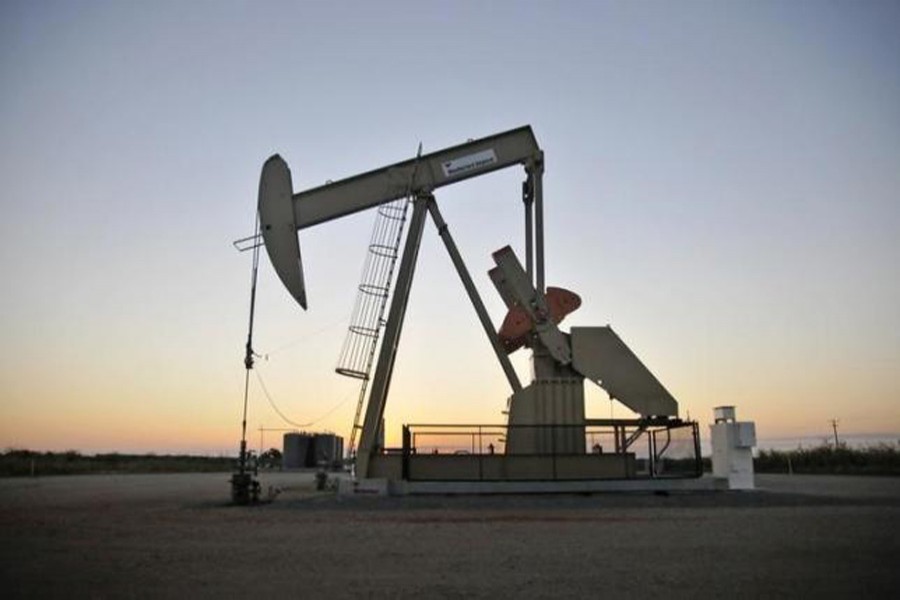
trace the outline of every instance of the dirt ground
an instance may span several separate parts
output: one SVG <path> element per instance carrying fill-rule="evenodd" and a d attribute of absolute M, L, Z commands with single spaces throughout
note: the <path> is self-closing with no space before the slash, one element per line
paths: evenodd
<path fill-rule="evenodd" d="M 314 492 L 311 474 L 264 474 L 262 484 L 285 488 L 274 503 L 251 508 L 228 507 L 228 474 L 84 476 L 0 480 L 0 579 L 3 598 L 364 597 L 437 597 L 562 598 L 571 597 L 896 598 L 900 577 L 900 478 L 758 475 L 759 492 L 655 495 L 645 494 L 546 496 L 350 498 Z"/>

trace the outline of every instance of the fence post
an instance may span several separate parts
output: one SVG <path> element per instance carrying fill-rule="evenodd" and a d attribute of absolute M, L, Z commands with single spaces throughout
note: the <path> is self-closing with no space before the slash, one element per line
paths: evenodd
<path fill-rule="evenodd" d="M 551 427 L 551 442 L 552 464 L 552 468 L 553 480 L 557 480 L 557 473 L 556 446 L 555 442 L 557 427 L 553 426 L 555 427 Z"/>
<path fill-rule="evenodd" d="M 480 424 L 478 427 L 478 454 L 479 476 L 479 481 L 483 480 L 483 459 L 482 436 L 482 427 Z"/>
<path fill-rule="evenodd" d="M 410 476 L 410 431 L 408 425 L 404 424 L 402 428 L 402 471 L 401 476 L 403 480 L 409 480 Z"/>
<path fill-rule="evenodd" d="M 703 461 L 701 452 L 699 430 L 699 424 L 695 421 L 693 424 L 693 430 L 694 444 L 696 467 L 696 476 L 700 478 L 703 474 Z"/>

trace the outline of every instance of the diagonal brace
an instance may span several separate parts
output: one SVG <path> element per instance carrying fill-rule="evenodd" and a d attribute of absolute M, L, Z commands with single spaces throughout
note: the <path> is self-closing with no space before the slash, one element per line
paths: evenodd
<path fill-rule="evenodd" d="M 496 332 L 484 305 L 446 224 L 432 195 L 428 200 L 427 206 L 440 236 L 447 250 L 480 321 L 514 393 L 519 392 L 522 388 L 520 381 Z"/>

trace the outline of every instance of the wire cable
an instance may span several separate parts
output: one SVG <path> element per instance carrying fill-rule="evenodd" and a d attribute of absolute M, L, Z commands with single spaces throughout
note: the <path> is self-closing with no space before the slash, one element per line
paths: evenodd
<path fill-rule="evenodd" d="M 349 393 L 338 403 L 317 419 L 304 423 L 298 423 L 290 419 L 278 408 L 261 377 L 258 369 L 255 373 L 258 382 L 270 406 L 282 420 L 296 428 L 304 428 L 309 427 L 325 419 L 349 401 L 352 397 L 353 392 Z"/>
<path fill-rule="evenodd" d="M 242 429 L 240 447 L 239 468 L 242 475 L 246 466 L 246 432 L 249 392 L 249 374 L 253 367 L 254 355 L 252 348 L 253 331 L 255 312 L 255 305 L 259 258 L 259 245 L 256 245 L 253 250 L 251 281 L 251 292 L 247 341 L 245 348 L 245 380 L 242 419 Z M 254 233 L 258 236 L 260 232 L 260 216 L 257 210 L 255 217 Z"/>
<path fill-rule="evenodd" d="M 304 334 L 271 350 L 262 352 L 256 356 L 262 355 L 268 358 L 276 354 L 280 354 L 284 351 L 294 347 L 301 343 L 346 323 L 346 316 L 340 319 L 332 322 L 310 332 Z"/>

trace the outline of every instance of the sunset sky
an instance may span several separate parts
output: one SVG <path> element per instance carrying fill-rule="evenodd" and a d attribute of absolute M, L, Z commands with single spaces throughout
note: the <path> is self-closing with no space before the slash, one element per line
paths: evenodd
<path fill-rule="evenodd" d="M 741 419 L 755 420 L 761 440 L 829 436 L 833 417 L 844 435 L 900 436 L 900 2 L 660 2 L 35 2 L 8 0 L 0 4 L 0 272 L 5 286 L 0 301 L 0 448 L 234 454 L 239 442 L 251 255 L 236 253 L 230 242 L 252 233 L 260 167 L 276 151 L 289 161 L 296 191 L 410 158 L 421 141 L 427 152 L 530 123 L 545 154 L 547 282 L 579 292 L 584 304 L 562 326 L 610 324 L 680 402 L 681 414 L 708 423 L 717 404 L 735 404 Z M 279 408 L 293 421 L 349 436 L 359 382 L 334 374 L 375 214 L 366 212 L 300 232 L 310 311 L 301 311 L 263 260 L 257 310 L 258 372 Z M 427 225 L 386 415 L 389 444 L 397 442 L 402 423 L 501 423 L 509 388 L 432 224 Z M 514 168 L 439 190 L 436 198 L 497 326 L 506 312 L 487 275 L 493 251 L 507 244 L 523 253 L 522 169 Z M 288 427 L 268 404 L 254 377 L 249 411 L 250 444 L 258 445 L 259 428 Z M 609 417 L 611 405 L 602 389 L 588 389 L 587 414 Z M 521 377 L 527 378 L 529 361 L 522 350 L 514 356 Z"/>

